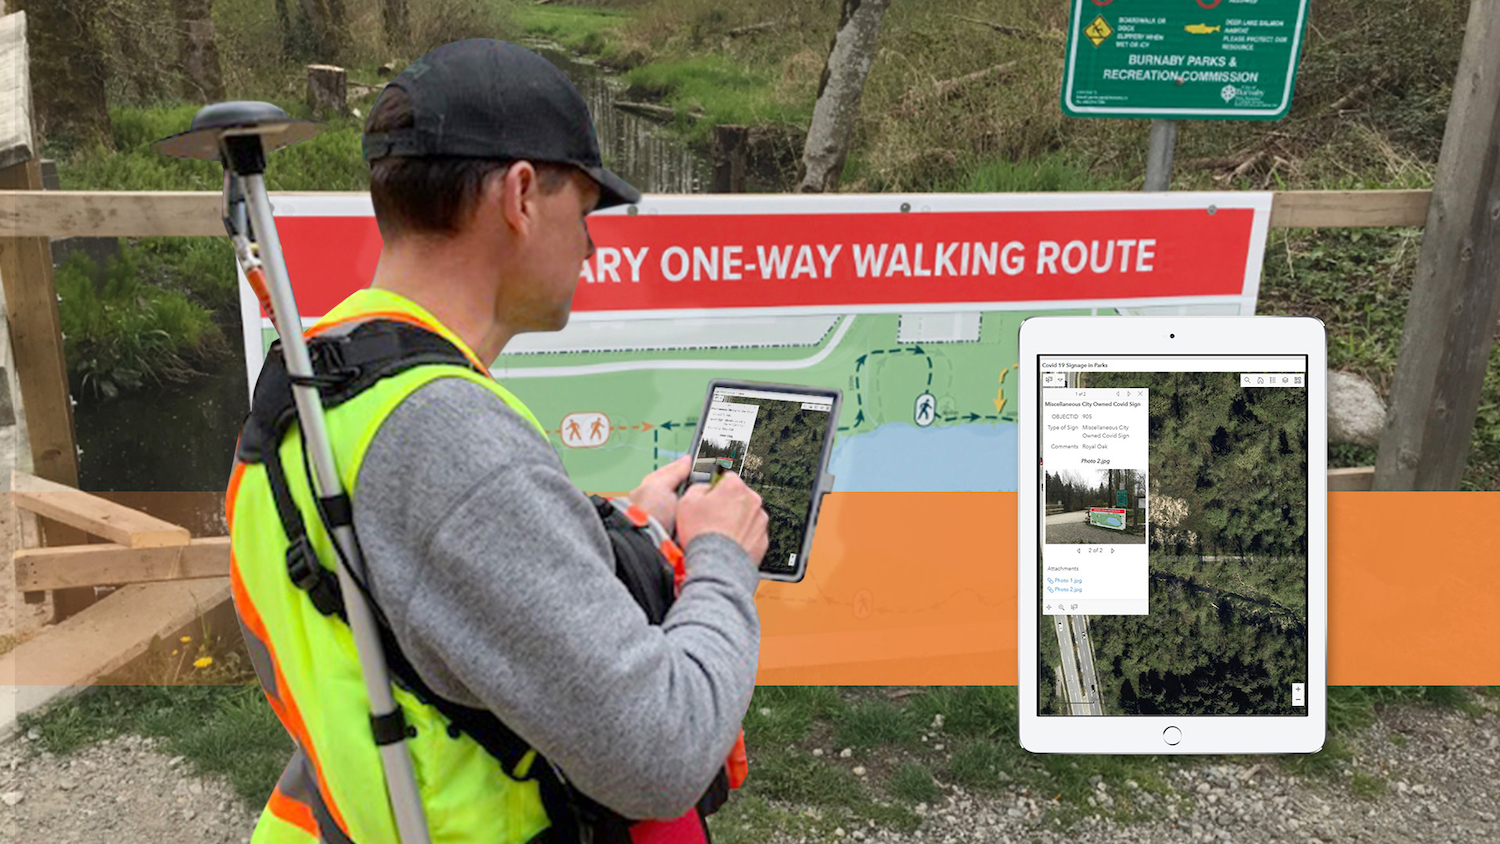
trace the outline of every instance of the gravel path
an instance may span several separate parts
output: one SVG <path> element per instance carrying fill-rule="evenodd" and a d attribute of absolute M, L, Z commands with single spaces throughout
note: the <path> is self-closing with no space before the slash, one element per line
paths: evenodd
<path fill-rule="evenodd" d="M 1129 800 L 1157 819 L 1122 826 L 1099 818 L 1086 818 L 1066 834 L 1040 828 L 1054 806 L 1046 796 L 1010 791 L 979 796 L 948 785 L 939 805 L 917 807 L 925 821 L 919 830 L 905 834 L 867 828 L 847 830 L 834 841 L 1029 844 L 1128 842 L 1206 842 L 1217 844 L 1354 841 L 1375 844 L 1477 844 L 1500 841 L 1500 715 L 1492 711 L 1477 718 L 1455 711 L 1403 706 L 1383 708 L 1376 723 L 1357 737 L 1349 769 L 1369 776 L 1379 794 L 1370 798 L 1354 797 L 1346 783 L 1289 776 L 1271 759 L 1241 758 L 1173 770 L 1170 779 L 1174 794 L 1158 797 L 1137 788 L 1096 784 L 1095 803 L 1106 812 Z M 249 839 L 258 809 L 245 806 L 222 780 L 195 777 L 182 760 L 162 754 L 151 739 L 122 737 L 60 757 L 45 752 L 27 735 L 0 745 L 0 840 L 81 844 L 108 841 L 148 841 L 154 844 L 238 844 Z"/>
<path fill-rule="evenodd" d="M 248 842 L 259 810 L 248 809 L 223 780 L 194 777 L 181 757 L 170 757 L 157 750 L 155 740 L 128 735 L 60 756 L 40 751 L 37 742 L 24 735 L 0 744 L 0 841 L 47 841 L 53 844 L 100 844 L 104 842 L 149 842 L 153 844 L 238 844 Z"/>
<path fill-rule="evenodd" d="M 1080 521 L 1056 524 L 1047 524 L 1046 529 L 1046 542 L 1050 544 L 1129 544 L 1144 545 L 1147 541 L 1145 535 L 1135 535 L 1107 528 L 1090 525 Z"/>

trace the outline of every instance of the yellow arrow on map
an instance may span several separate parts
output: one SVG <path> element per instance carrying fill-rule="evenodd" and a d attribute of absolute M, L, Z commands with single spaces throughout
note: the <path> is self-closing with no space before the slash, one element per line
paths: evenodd
<path fill-rule="evenodd" d="M 996 408 L 997 414 L 1002 412 L 1007 400 L 1004 397 L 1003 386 L 998 389 L 996 398 L 993 400 Z M 1007 373 L 1011 370 L 1018 368 L 1018 364 L 1014 364 L 1010 368 L 1002 369 L 999 375 L 998 382 L 1003 385 Z"/>

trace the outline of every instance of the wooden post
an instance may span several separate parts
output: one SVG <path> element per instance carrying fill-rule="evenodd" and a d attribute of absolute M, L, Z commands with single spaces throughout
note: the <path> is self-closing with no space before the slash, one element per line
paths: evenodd
<path fill-rule="evenodd" d="M 1390 397 L 1388 420 L 1381 438 L 1374 481 L 1375 490 L 1457 490 L 1465 468 L 1492 339 L 1500 312 L 1500 49 L 1500 0 L 1472 0 L 1436 178 Z"/>
<path fill-rule="evenodd" d="M 744 193 L 746 189 L 746 174 L 748 154 L 748 127 L 740 125 L 720 125 L 714 127 L 712 149 L 714 172 L 711 193 Z"/>
<path fill-rule="evenodd" d="M 314 115 L 320 119 L 328 112 L 343 114 L 347 113 L 347 81 L 345 68 L 328 65 L 313 64 L 307 66 L 307 79 L 308 101 L 314 111 Z"/>
<path fill-rule="evenodd" d="M 0 272 L 22 410 L 27 424 L 34 474 L 43 479 L 77 487 L 78 474 L 70 396 L 64 359 L 57 296 L 53 279 L 50 247 L 45 237 L 0 238 Z M 14 72 L 0 78 L 0 189 L 38 191 L 43 187 L 40 161 L 34 155 L 28 56 L 23 13 L 0 18 L 0 67 Z M 91 588 L 54 592 L 54 619 L 60 620 L 91 604 L 95 598 Z M 43 545 L 73 545 L 88 541 L 81 531 L 43 519 L 39 525 Z M 35 603 L 39 596 L 27 595 L 27 600 Z"/>

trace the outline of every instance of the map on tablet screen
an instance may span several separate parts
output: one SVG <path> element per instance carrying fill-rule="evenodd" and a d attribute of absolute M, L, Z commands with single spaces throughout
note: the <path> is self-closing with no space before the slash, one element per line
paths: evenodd
<path fill-rule="evenodd" d="M 1038 716 L 1105 716 L 1306 715 L 1309 656 L 1308 362 L 1305 355 L 1040 355 L 1038 500 L 1044 510 L 1035 556 L 1038 568 Z"/>

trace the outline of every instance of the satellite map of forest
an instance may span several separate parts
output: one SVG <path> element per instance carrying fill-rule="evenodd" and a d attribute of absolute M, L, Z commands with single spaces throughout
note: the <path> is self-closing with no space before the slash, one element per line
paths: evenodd
<path fill-rule="evenodd" d="M 1308 668 L 1307 609 L 1307 397 L 1305 388 L 1242 388 L 1235 373 L 1195 372 L 1122 373 L 1090 372 L 1087 387 L 1149 387 L 1149 613 L 1145 615 L 1039 616 L 1039 714 L 1168 715 L 1303 715 L 1307 709 L 1293 705 L 1292 683 L 1304 683 Z"/>
<path fill-rule="evenodd" d="M 734 396 L 728 402 L 758 405 L 759 409 L 753 431 L 739 468 L 742 479 L 761 496 L 769 521 L 770 543 L 761 568 L 769 572 L 788 572 L 797 566 L 792 556 L 798 552 L 812 502 L 811 498 L 829 419 L 829 411 L 804 409 L 801 401 L 783 401 Z M 706 456 L 701 449 L 698 457 Z"/>

